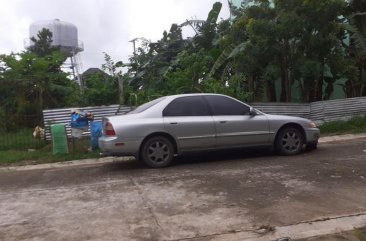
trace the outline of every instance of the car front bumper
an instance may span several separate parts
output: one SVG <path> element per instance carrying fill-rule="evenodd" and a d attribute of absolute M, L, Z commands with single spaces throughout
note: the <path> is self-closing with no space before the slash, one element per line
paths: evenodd
<path fill-rule="evenodd" d="M 318 141 L 320 137 L 320 130 L 317 128 L 310 128 L 312 129 L 308 129 L 305 131 L 306 137 L 306 143 L 307 145 L 314 144 L 318 143 Z"/>

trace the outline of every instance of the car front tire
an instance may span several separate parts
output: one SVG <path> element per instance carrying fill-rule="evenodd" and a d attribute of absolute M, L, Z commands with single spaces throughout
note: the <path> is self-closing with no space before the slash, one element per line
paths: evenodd
<path fill-rule="evenodd" d="M 280 154 L 285 155 L 294 155 L 299 153 L 302 151 L 302 147 L 304 143 L 304 137 L 302 133 L 297 129 L 292 127 L 286 127 L 280 131 L 277 137 L 275 145 L 276 145 L 276 149 Z"/>
<path fill-rule="evenodd" d="M 140 156 L 141 160 L 149 167 L 154 168 L 158 168 L 165 167 L 171 164 L 172 161 L 174 156 L 174 149 L 172 143 L 166 138 L 161 136 L 157 136 L 149 139 L 142 145 Z"/>

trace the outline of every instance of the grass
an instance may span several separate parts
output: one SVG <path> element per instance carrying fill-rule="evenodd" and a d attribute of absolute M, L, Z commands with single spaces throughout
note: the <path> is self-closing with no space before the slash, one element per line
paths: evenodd
<path fill-rule="evenodd" d="M 69 154 L 58 154 L 54 155 L 53 152 L 51 143 L 44 142 L 43 145 L 36 149 L 33 149 L 34 145 L 22 145 L 21 148 L 10 148 L 6 150 L 0 150 L 0 165 L 17 165 L 32 164 L 47 163 L 67 161 L 73 160 L 93 158 L 99 158 L 99 150 L 90 151 L 89 149 L 90 143 L 88 139 L 84 139 L 79 141 L 75 141 L 74 146 L 71 141 L 68 144 Z"/>
<path fill-rule="evenodd" d="M 355 117 L 347 121 L 341 121 L 327 122 L 319 126 L 322 135 L 326 135 L 347 134 L 352 134 L 365 133 L 366 131 L 366 117 Z"/>
<path fill-rule="evenodd" d="M 7 150 L 5 151 L 0 151 L 0 165 L 4 165 L 15 164 L 19 165 L 30 164 L 34 164 L 47 163 L 67 161 L 83 159 L 95 158 L 99 158 L 99 151 L 97 150 L 89 152 L 80 152 L 65 154 L 61 154 L 53 155 L 51 151 L 38 150 L 32 151 Z"/>
<path fill-rule="evenodd" d="M 366 227 L 362 227 L 364 228 L 355 229 L 353 232 L 354 236 L 360 241 L 366 241 Z"/>
<path fill-rule="evenodd" d="M 356 228 L 352 230 L 343 232 L 325 235 L 314 237 L 307 238 L 301 239 L 296 239 L 296 241 L 308 241 L 312 240 L 317 241 L 326 241 L 345 240 L 366 241 L 366 227 L 362 227 L 360 228 Z"/>
<path fill-rule="evenodd" d="M 8 150 L 12 149 L 21 150 L 34 149 L 38 149 L 43 147 L 47 144 L 46 141 L 38 139 L 33 138 L 33 129 L 21 129 L 23 130 L 19 130 L 16 132 L 4 133 L 0 133 L 0 150 Z"/>

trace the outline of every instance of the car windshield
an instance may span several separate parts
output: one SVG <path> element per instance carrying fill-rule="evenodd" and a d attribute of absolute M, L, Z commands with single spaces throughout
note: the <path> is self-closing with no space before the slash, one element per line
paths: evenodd
<path fill-rule="evenodd" d="M 158 103 L 166 98 L 167 97 L 161 97 L 157 99 L 156 99 L 141 105 L 137 107 L 131 111 L 126 114 L 133 114 L 140 113 L 148 109 Z"/>

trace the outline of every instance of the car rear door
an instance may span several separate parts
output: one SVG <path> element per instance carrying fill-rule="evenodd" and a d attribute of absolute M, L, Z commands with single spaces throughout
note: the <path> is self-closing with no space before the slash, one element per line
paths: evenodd
<path fill-rule="evenodd" d="M 164 125 L 166 131 L 175 137 L 177 141 L 178 147 L 181 151 L 188 150 L 198 150 L 214 148 L 215 144 L 215 127 L 212 116 L 210 114 L 207 104 L 203 98 L 203 96 L 186 96 L 182 97 L 179 97 L 173 100 L 163 111 Z"/>
<path fill-rule="evenodd" d="M 205 97 L 212 111 L 216 130 L 216 146 L 220 148 L 229 147 L 254 146 L 260 146 L 269 145 L 269 125 L 268 118 L 264 115 L 250 115 L 250 107 L 232 98 L 226 96 L 216 95 L 207 95 Z"/>

